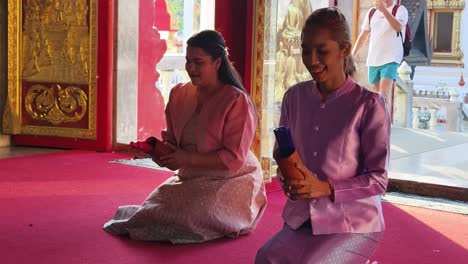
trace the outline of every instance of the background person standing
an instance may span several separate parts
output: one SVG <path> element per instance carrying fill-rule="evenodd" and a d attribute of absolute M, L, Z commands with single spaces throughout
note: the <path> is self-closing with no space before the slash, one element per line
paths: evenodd
<path fill-rule="evenodd" d="M 387 103 L 389 110 L 391 109 L 391 93 L 394 81 L 397 77 L 397 70 L 403 58 L 403 48 L 402 43 L 404 40 L 406 25 L 408 21 L 408 14 L 407 9 L 403 6 L 399 6 L 394 17 L 392 11 L 394 7 L 394 0 L 375 0 L 374 7 L 368 10 L 361 28 L 361 32 L 352 51 L 352 56 L 356 59 L 361 49 L 369 39 L 369 46 L 366 64 L 368 67 L 368 81 L 372 84 L 375 91 L 383 95 Z M 374 12 L 369 21 L 371 11 Z"/>

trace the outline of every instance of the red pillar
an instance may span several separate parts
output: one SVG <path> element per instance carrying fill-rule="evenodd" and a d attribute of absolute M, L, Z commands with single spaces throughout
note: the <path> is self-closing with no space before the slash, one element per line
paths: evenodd
<path fill-rule="evenodd" d="M 245 0 L 216 0 L 215 5 L 215 29 L 221 33 L 225 39 L 229 52 L 229 57 L 232 62 L 244 81 L 244 85 L 249 92 L 250 88 L 250 76 L 246 76 L 246 64 L 251 62 L 251 35 L 252 31 L 247 28 L 252 26 L 252 19 L 251 14 L 253 7 L 253 1 Z"/>
<path fill-rule="evenodd" d="M 161 13 L 155 14 L 155 6 L 162 7 L 166 7 L 164 0 L 139 0 L 139 6 L 138 61 L 138 99 L 137 126 L 138 130 L 137 134 L 138 140 L 143 140 L 151 136 L 160 137 L 160 133 L 166 126 L 164 110 L 164 99 L 161 92 L 154 86 L 159 77 L 159 73 L 155 69 L 157 64 L 163 57 L 167 49 L 166 41 L 161 39 L 159 31 L 152 25 L 160 25 L 161 20 L 165 20 L 170 19 L 169 14 L 160 16 Z"/>
<path fill-rule="evenodd" d="M 114 105 L 113 90 L 114 52 L 114 0 L 98 0 L 98 36 L 97 80 L 97 118 L 96 122 L 97 130 L 97 150 L 105 151 L 109 151 L 112 149 L 113 139 L 113 107 Z"/>

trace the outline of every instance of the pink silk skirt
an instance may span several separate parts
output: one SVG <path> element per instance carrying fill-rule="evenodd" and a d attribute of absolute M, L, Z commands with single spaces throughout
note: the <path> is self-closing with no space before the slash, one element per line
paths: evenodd
<path fill-rule="evenodd" d="M 355 264 L 363 264 L 367 262 L 375 251 L 383 235 L 383 232 L 367 233 L 343 233 L 319 235 L 313 235 L 310 222 L 295 230 L 285 224 L 283 229 L 266 242 L 264 246 L 258 250 L 255 261 L 256 264 Z"/>

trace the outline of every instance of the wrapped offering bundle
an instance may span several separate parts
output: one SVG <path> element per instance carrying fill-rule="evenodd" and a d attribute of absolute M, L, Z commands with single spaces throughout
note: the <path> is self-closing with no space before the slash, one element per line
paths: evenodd
<path fill-rule="evenodd" d="M 172 148 L 161 141 L 155 137 L 149 137 L 144 141 L 130 142 L 130 147 L 137 149 L 141 151 L 149 154 L 153 157 L 159 159 L 159 157 L 170 153 L 173 152 Z"/>
<path fill-rule="evenodd" d="M 291 133 L 289 128 L 284 126 L 280 126 L 274 130 L 276 140 L 278 147 L 277 151 L 274 154 L 274 158 L 277 163 L 280 170 L 283 176 L 286 180 L 291 179 L 304 179 L 303 174 L 296 168 L 296 164 L 302 162 L 295 148 L 294 144 L 292 140 Z"/>

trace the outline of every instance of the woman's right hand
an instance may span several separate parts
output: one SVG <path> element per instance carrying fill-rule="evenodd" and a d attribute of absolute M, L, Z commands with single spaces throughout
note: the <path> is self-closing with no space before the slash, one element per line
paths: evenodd
<path fill-rule="evenodd" d="M 154 156 L 153 155 L 152 159 L 158 166 L 163 168 L 167 168 L 173 171 L 180 169 L 178 168 L 180 167 L 176 167 L 165 163 L 160 159 Z"/>
<path fill-rule="evenodd" d="M 160 159 L 154 156 L 152 156 L 152 160 L 160 167 L 164 167 Z"/>
<path fill-rule="evenodd" d="M 162 131 L 161 132 L 161 137 L 163 141 L 170 141 L 170 137 L 171 138 L 169 133 L 165 130 L 164 130 Z"/>
<path fill-rule="evenodd" d="M 180 168 L 175 165 L 173 165 L 169 163 L 164 159 L 166 155 L 162 156 L 156 154 L 152 154 L 154 155 L 151 155 L 152 159 L 158 166 L 167 168 L 174 171 Z M 173 151 L 175 151 L 179 149 L 174 145 L 171 143 L 167 141 L 163 141 L 163 143 L 173 149 Z"/>

